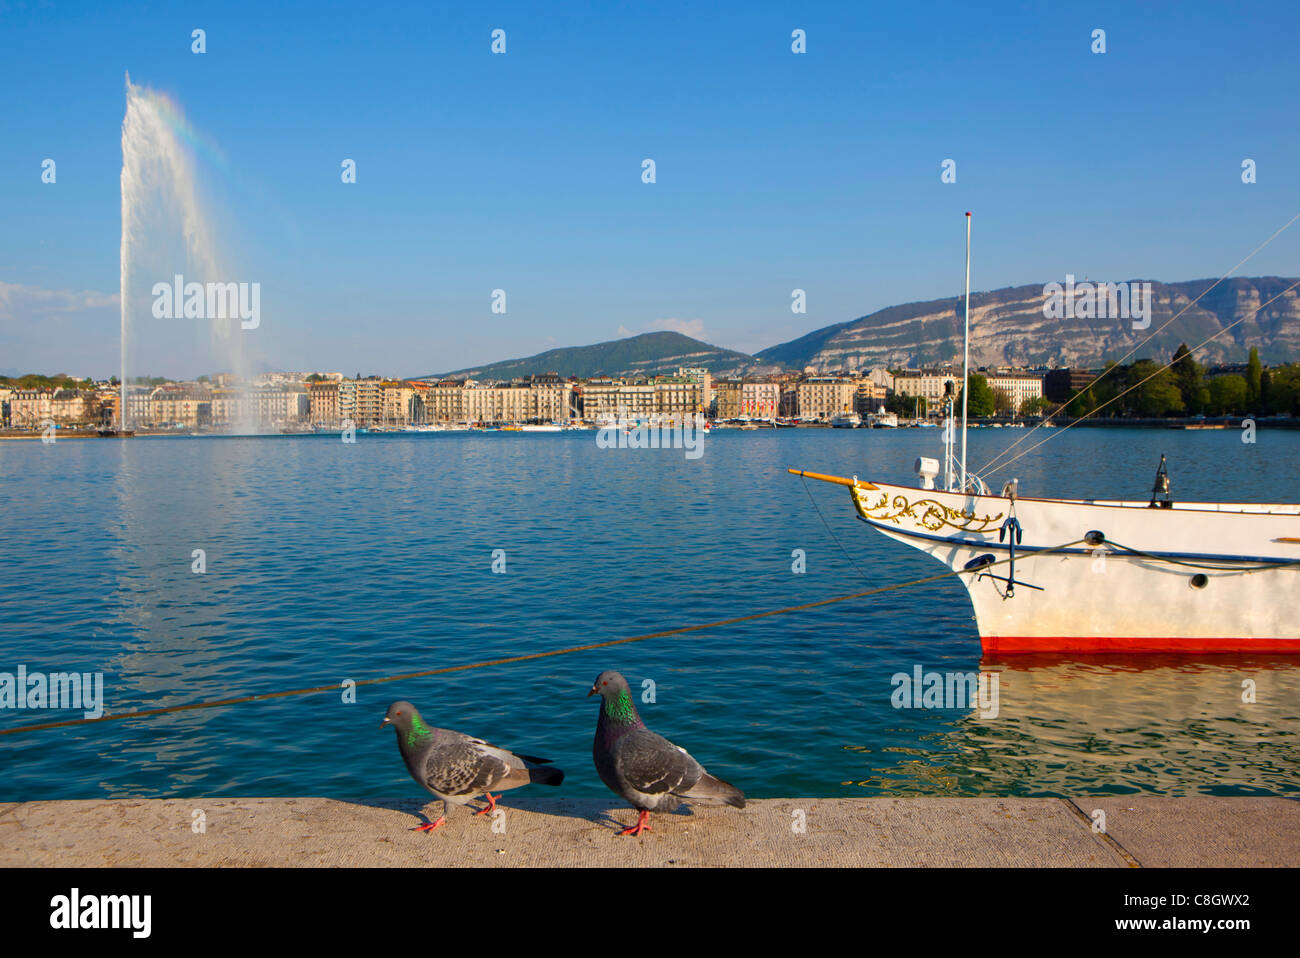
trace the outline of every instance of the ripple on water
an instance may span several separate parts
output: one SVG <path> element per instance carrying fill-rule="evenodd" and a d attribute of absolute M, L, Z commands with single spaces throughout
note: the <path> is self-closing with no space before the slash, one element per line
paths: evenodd
<path fill-rule="evenodd" d="M 0 591 L 0 670 L 103 671 L 109 712 L 325 685 L 579 645 L 800 603 L 935 573 L 933 561 L 871 533 L 855 520 L 840 489 L 808 484 L 834 539 L 787 466 L 906 482 L 915 455 L 934 453 L 930 430 L 716 433 L 699 461 L 666 451 L 597 450 L 593 433 L 552 436 L 364 436 L 353 446 L 326 439 L 8 443 L 0 451 L 0 525 L 12 587 Z M 640 706 L 647 722 L 753 796 L 1165 794 L 1295 794 L 1300 788 L 1300 671 L 1294 663 L 1243 658 L 1076 661 L 1037 658 L 981 663 L 969 604 L 959 584 L 942 584 L 603 650 L 358 688 L 354 705 L 339 692 L 5 737 L 0 801 L 103 796 L 308 795 L 377 800 L 414 789 L 379 718 L 392 698 L 414 700 L 430 720 L 551 758 L 570 772 L 564 787 L 577 795 L 605 795 L 589 760 L 595 706 L 584 695 L 597 672 L 614 666 L 655 696 Z M 1252 456 L 1226 455 L 1224 434 L 1077 429 L 1015 466 L 1025 494 L 1143 496 L 1161 451 L 1185 497 L 1293 500 L 1300 435 L 1261 432 Z M 917 666 L 945 671 L 997 670 L 1001 697 L 997 719 L 964 710 L 894 710 L 890 676 Z M 1001 436 L 972 433 L 972 460 L 982 462 L 1001 446 Z M 0 728 L 51 719 L 51 712 L 4 711 Z M 791 551 L 806 550 L 807 574 L 791 574 Z M 207 574 L 191 572 L 193 549 L 205 550 Z M 1241 702 L 1242 680 L 1256 682 L 1256 703 Z M 507 573 L 491 573 L 495 549 L 506 551 Z"/>

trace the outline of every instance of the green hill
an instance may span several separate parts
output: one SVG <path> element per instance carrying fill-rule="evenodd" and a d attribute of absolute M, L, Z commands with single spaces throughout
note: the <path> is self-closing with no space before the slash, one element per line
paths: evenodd
<path fill-rule="evenodd" d="M 669 374 L 684 366 L 706 367 L 715 375 L 737 373 L 756 369 L 764 365 L 748 354 L 721 348 L 675 332 L 662 331 L 642 334 L 623 339 L 583 346 L 554 349 L 525 358 L 501 361 L 481 366 L 416 377 L 421 379 L 468 378 L 483 380 L 507 380 L 532 374 L 550 373 L 587 378 L 604 375 L 620 377 Z"/>

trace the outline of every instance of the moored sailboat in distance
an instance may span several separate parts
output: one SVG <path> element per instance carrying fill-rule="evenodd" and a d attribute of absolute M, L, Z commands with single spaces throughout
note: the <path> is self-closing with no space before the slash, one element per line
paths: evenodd
<path fill-rule="evenodd" d="M 1300 654 L 1300 618 L 1294 610 L 1300 584 L 1300 504 L 1245 504 L 1174 501 L 1163 455 L 1150 501 L 1033 498 L 1021 496 L 1015 479 L 996 494 L 966 468 L 967 413 L 963 391 L 959 457 L 952 394 L 946 398 L 944 489 L 935 488 L 941 463 L 922 456 L 915 464 L 921 485 L 913 487 L 791 470 L 796 475 L 847 486 L 858 518 L 886 536 L 930 554 L 956 572 L 970 596 L 985 653 L 1209 653 L 1232 652 Z M 970 218 L 967 212 L 966 316 L 963 382 L 969 382 L 969 286 Z"/>

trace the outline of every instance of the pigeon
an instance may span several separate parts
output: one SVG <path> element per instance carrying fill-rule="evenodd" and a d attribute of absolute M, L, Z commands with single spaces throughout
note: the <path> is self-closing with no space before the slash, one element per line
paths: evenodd
<path fill-rule="evenodd" d="M 502 791 L 533 783 L 557 786 L 564 780 L 563 770 L 549 766 L 549 759 L 516 754 L 460 732 L 427 726 L 414 705 L 399 700 L 390 705 L 380 728 L 391 725 L 395 729 L 400 752 L 412 777 L 443 802 L 443 813 L 436 821 L 418 826 L 417 831 L 430 831 L 445 824 L 450 802 L 465 806 L 474 796 L 485 795 L 488 804 L 475 815 L 490 813 L 497 805 L 491 789 Z"/>
<path fill-rule="evenodd" d="M 726 804 L 739 808 L 745 806 L 744 795 L 733 786 L 711 775 L 683 749 L 646 728 L 633 703 L 628 684 L 622 675 L 615 671 L 604 671 L 598 677 L 587 695 L 600 694 L 602 699 L 593 746 L 594 763 L 602 781 L 639 811 L 638 822 L 617 834 L 636 836 L 651 829 L 648 820 L 650 810 L 672 812 L 685 800 L 703 804 Z"/>

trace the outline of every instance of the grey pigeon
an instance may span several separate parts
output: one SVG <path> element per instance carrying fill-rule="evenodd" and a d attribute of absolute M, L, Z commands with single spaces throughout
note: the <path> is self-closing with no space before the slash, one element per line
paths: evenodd
<path fill-rule="evenodd" d="M 559 786 L 564 778 L 563 770 L 548 765 L 548 759 L 516 754 L 459 732 L 428 726 L 413 705 L 403 700 L 391 704 L 380 727 L 392 726 L 396 731 L 399 748 L 409 772 L 416 781 L 443 801 L 443 814 L 434 822 L 421 825 L 415 830 L 428 831 L 445 824 L 450 802 L 463 806 L 476 796 L 485 795 L 488 803 L 477 815 L 485 814 L 495 809 L 496 799 L 490 790 L 504 791 L 531 783 Z"/>
<path fill-rule="evenodd" d="M 602 699 L 593 746 L 593 759 L 600 778 L 608 787 L 639 810 L 638 824 L 623 829 L 619 834 L 639 835 L 643 831 L 649 831 L 648 818 L 650 810 L 672 812 L 685 800 L 703 804 L 727 804 L 742 809 L 745 803 L 743 794 L 733 786 L 711 775 L 683 749 L 646 728 L 637 712 L 626 679 L 617 671 L 605 671 L 598 676 L 588 695 L 600 694 Z"/>

